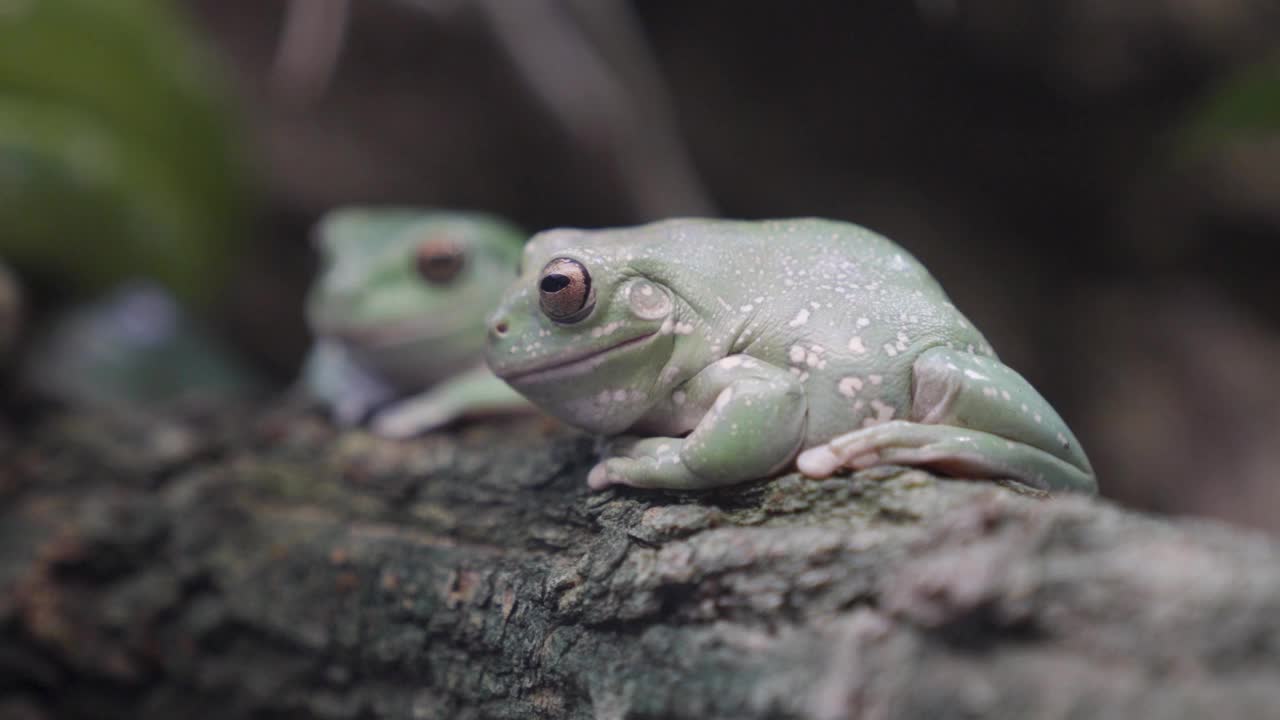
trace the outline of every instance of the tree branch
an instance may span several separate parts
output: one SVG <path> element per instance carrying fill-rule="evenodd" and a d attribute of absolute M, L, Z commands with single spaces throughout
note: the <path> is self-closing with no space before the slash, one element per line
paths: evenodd
<path fill-rule="evenodd" d="M 312 417 L 278 409 L 249 425 L 233 416 L 137 421 L 67 415 L 26 433 L 0 466 L 0 714 L 45 718 L 287 717 L 372 718 L 563 717 L 567 718 L 962 717 L 1267 717 L 1280 701 L 1280 553 L 1271 541 L 1207 523 L 1152 520 L 1085 498 L 1034 499 L 991 485 L 885 471 L 816 482 L 790 476 L 709 494 L 587 493 L 583 479 L 592 460 L 590 440 L 533 420 L 477 425 L 403 444 L 336 432 Z"/>

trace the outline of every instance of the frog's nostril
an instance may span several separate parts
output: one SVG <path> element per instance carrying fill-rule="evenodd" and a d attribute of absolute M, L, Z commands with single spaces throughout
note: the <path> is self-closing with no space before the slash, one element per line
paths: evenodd
<path fill-rule="evenodd" d="M 499 321 L 493 325 L 493 330 L 496 335 L 500 337 L 505 336 L 509 329 L 508 323 L 505 321 Z"/>

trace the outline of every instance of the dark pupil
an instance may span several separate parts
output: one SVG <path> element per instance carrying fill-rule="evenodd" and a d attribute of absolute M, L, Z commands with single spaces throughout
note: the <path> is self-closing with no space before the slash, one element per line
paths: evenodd
<path fill-rule="evenodd" d="M 544 277 L 540 284 L 541 291 L 545 293 L 556 293 L 571 284 L 571 280 L 568 276 L 561 274 L 551 274 Z"/>

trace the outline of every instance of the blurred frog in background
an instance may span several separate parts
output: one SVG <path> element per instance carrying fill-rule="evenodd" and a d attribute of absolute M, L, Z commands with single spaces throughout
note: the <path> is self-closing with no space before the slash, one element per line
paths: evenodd
<path fill-rule="evenodd" d="M 367 421 L 374 432 L 385 437 L 410 437 L 469 415 L 533 411 L 530 404 L 488 370 L 481 359 L 486 337 L 485 318 L 515 275 L 525 236 L 519 229 L 494 217 L 481 214 L 397 208 L 344 208 L 329 213 L 316 226 L 315 239 L 323 267 L 307 299 L 307 320 L 317 340 L 304 365 L 302 382 L 308 394 L 326 404 L 337 423 L 348 426 Z"/>
<path fill-rule="evenodd" d="M 251 399 L 265 392 L 266 382 L 249 365 L 182 308 L 172 295 L 155 283 L 140 281 L 123 284 L 103 298 L 66 309 L 31 339 L 20 371 L 23 381 L 44 396 L 74 405 L 102 408 L 117 412 L 166 409 L 189 402 L 218 403 Z"/>

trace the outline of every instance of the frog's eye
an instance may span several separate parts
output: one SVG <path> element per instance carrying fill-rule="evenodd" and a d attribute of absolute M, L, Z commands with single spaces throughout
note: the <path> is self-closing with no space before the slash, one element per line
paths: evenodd
<path fill-rule="evenodd" d="M 575 260 L 567 258 L 557 258 L 550 261 L 542 270 L 539 282 L 540 306 L 544 313 L 555 322 L 567 324 L 578 322 L 590 314 L 595 302 L 595 297 L 589 272 L 582 264 Z"/>
<path fill-rule="evenodd" d="M 436 285 L 443 285 L 452 282 L 463 269 L 466 259 L 465 249 L 452 238 L 439 236 L 426 239 L 417 248 L 414 260 L 416 272 L 427 282 Z"/>

